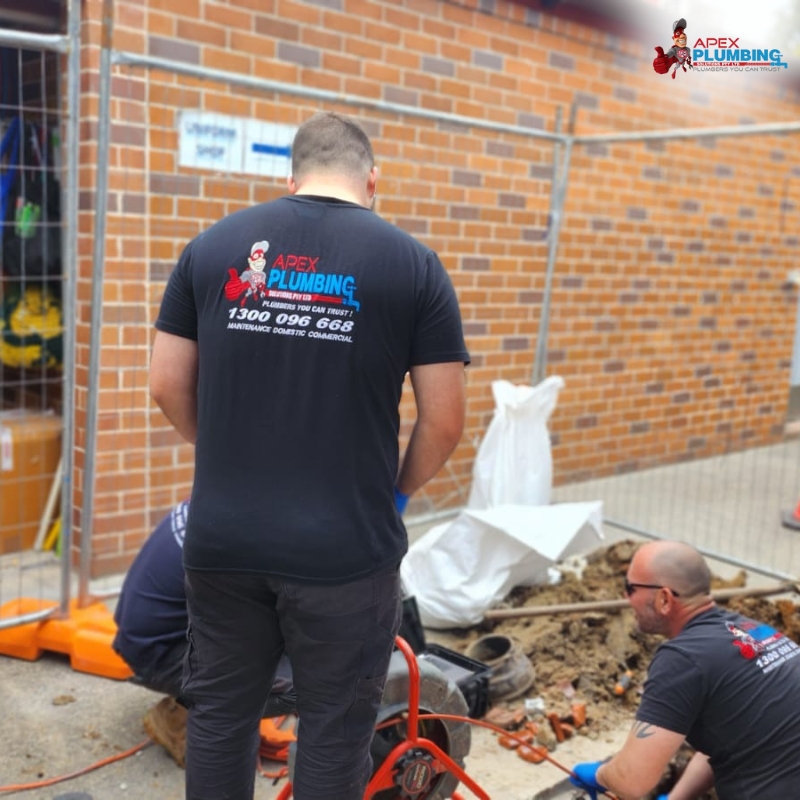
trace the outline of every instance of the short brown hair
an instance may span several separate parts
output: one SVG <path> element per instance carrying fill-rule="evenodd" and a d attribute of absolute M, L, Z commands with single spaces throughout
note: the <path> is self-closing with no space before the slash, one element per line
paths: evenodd
<path fill-rule="evenodd" d="M 374 155 L 369 138 L 359 124 L 353 119 L 334 112 L 322 112 L 313 116 L 299 127 L 295 136 L 292 147 L 292 171 L 295 181 L 299 182 L 309 174 L 318 173 L 339 174 L 355 180 L 366 179 L 374 165 Z"/>

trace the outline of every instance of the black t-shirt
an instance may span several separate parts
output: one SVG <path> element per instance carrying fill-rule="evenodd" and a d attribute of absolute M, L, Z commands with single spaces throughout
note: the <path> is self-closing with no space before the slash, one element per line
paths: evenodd
<path fill-rule="evenodd" d="M 356 579 L 399 563 L 407 548 L 407 535 L 392 498 L 398 467 L 399 406 L 404 376 L 412 365 L 468 361 L 457 300 L 450 280 L 436 253 L 360 205 L 328 198 L 290 196 L 232 214 L 188 244 L 168 283 L 156 327 L 162 331 L 198 341 L 199 362 L 196 467 L 184 555 L 187 568 L 256 571 L 300 581 L 337 583 Z"/>
<path fill-rule="evenodd" d="M 118 628 L 113 647 L 134 670 L 158 670 L 162 657 L 168 654 L 181 639 L 185 640 L 188 621 L 181 552 L 183 545 L 188 507 L 185 502 L 175 507 L 159 524 L 147 539 L 126 575 L 114 614 Z"/>
<path fill-rule="evenodd" d="M 690 746 L 709 756 L 715 779 L 715 787 L 720 800 L 782 800 L 800 795 L 800 716 L 797 712 L 800 693 L 800 647 L 781 633 L 766 625 L 733 613 L 714 608 L 692 619 L 678 635 L 660 646 L 650 667 L 636 719 L 685 735 Z"/>

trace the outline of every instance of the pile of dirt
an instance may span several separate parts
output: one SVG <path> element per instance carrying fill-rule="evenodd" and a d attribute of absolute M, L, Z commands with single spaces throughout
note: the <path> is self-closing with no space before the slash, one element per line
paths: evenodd
<path fill-rule="evenodd" d="M 593 737 L 632 722 L 650 661 L 663 637 L 640 633 L 632 612 L 626 605 L 616 609 L 547 614 L 485 623 L 469 630 L 451 631 L 437 640 L 463 653 L 471 643 L 490 632 L 506 636 L 517 642 L 533 663 L 536 681 L 525 697 L 542 697 L 547 710 L 566 717 L 574 700 L 586 701 L 588 723 L 579 733 Z M 559 583 L 513 590 L 503 605 L 510 608 L 545 606 L 624 599 L 624 578 L 631 558 L 639 543 L 626 540 L 598 550 L 585 559 L 564 565 Z M 800 643 L 800 608 L 791 601 L 740 597 L 720 604 L 779 629 Z M 745 587 L 747 575 L 742 571 L 731 580 L 714 579 L 712 589 Z M 691 752 L 680 753 L 670 768 L 670 776 L 659 787 L 660 791 L 681 772 Z M 630 686 L 620 694 L 615 691 L 618 680 L 627 673 L 630 678 Z M 512 709 L 524 705 L 524 697 L 504 703 Z"/>

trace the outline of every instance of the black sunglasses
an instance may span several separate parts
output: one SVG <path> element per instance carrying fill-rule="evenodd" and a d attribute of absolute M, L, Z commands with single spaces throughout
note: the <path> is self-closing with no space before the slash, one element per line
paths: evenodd
<path fill-rule="evenodd" d="M 625 593 L 628 597 L 632 596 L 636 589 L 639 588 L 661 589 L 670 588 L 660 585 L 649 584 L 641 583 L 630 583 L 626 577 L 624 583 L 624 587 Z M 679 593 L 671 589 L 668 590 L 676 597 L 680 597 Z"/>

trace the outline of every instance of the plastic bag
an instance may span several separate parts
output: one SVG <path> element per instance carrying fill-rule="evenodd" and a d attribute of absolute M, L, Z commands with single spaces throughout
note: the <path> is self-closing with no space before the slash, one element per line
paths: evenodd
<path fill-rule="evenodd" d="M 512 588 L 549 583 L 551 568 L 563 559 L 593 550 L 603 541 L 601 501 L 541 506 L 505 505 L 482 511 L 465 510 L 452 522 L 434 527 L 413 543 L 401 564 L 401 576 L 405 590 L 415 597 L 422 623 L 427 628 L 467 627 L 480 623 L 486 610 L 504 599 Z"/>
<path fill-rule="evenodd" d="M 564 386 L 563 378 L 551 375 L 535 387 L 515 385 L 507 381 L 496 381 L 491 384 L 495 402 L 495 414 L 480 445 L 474 464 L 472 484 L 467 509 L 483 509 L 505 504 L 515 504 L 536 506 L 549 504 L 552 486 L 552 460 L 550 439 L 547 422 L 556 404 L 558 393 Z"/>

